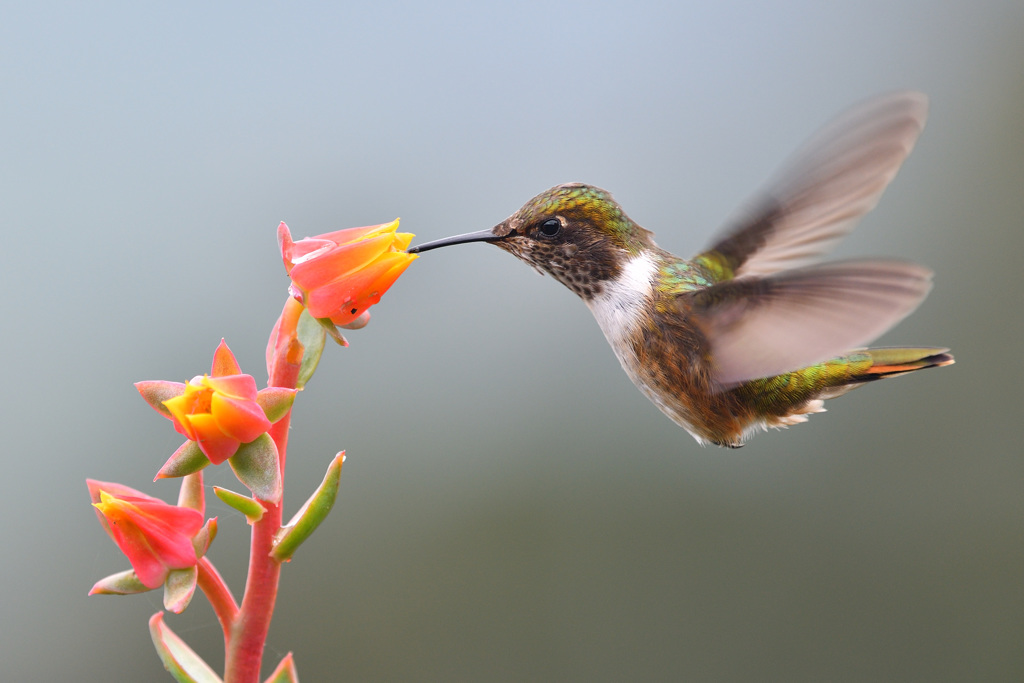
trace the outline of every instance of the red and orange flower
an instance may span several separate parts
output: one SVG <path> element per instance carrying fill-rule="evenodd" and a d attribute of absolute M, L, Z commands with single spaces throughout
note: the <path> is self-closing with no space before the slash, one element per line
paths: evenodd
<path fill-rule="evenodd" d="M 311 315 L 320 320 L 329 319 L 334 325 L 354 328 L 363 326 L 369 319 L 368 309 L 376 303 L 418 255 L 405 253 L 414 234 L 396 232 L 399 223 L 397 219 L 390 223 L 342 230 L 293 241 L 287 225 L 282 222 L 278 229 L 278 237 L 285 268 L 292 281 L 290 291 L 293 297 L 305 306 Z"/>
<path fill-rule="evenodd" d="M 163 402 L 171 414 L 176 431 L 197 443 L 213 464 L 219 464 L 235 453 L 241 444 L 251 442 L 269 429 L 271 424 L 256 400 L 258 394 L 254 378 L 243 373 L 219 377 L 205 375 L 195 377 L 186 384 L 182 395 Z"/>
<path fill-rule="evenodd" d="M 242 372 L 234 356 L 223 339 L 215 352 L 210 374 L 195 377 L 187 383 L 160 381 L 139 382 L 135 386 L 151 406 L 173 422 L 175 430 L 195 443 L 212 464 L 220 464 L 235 454 L 242 444 L 250 443 L 268 431 L 272 423 L 281 417 L 294 398 L 294 390 L 271 387 L 258 392 L 255 378 Z"/>
<path fill-rule="evenodd" d="M 203 515 L 195 509 L 172 505 L 120 484 L 89 480 L 87 483 L 102 525 L 129 560 L 139 581 L 148 588 L 157 588 L 163 584 L 172 570 L 191 568 L 197 564 L 198 558 L 193 540 L 203 527 Z"/>

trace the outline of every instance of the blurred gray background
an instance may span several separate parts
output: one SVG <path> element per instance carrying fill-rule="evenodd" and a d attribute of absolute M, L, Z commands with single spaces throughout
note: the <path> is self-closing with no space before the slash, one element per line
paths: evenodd
<path fill-rule="evenodd" d="M 588 311 L 570 292 L 487 244 L 425 254 L 393 288 L 348 349 L 330 348 L 295 411 L 286 492 L 287 515 L 316 487 L 334 451 L 347 449 L 340 499 L 330 519 L 285 569 L 264 670 L 292 649 L 303 681 L 623 681 L 1014 681 L 1024 679 L 1024 458 L 1020 444 L 1024 213 L 1024 6 L 1019 2 L 863 1 L 843 3 L 526 2 L 504 7 L 477 2 L 285 4 L 12 3 L 0 11 L 0 198 L 2 212 L 4 493 L 0 676 L 9 681 L 166 680 L 145 628 L 161 597 L 86 598 L 93 581 L 127 566 L 89 509 L 85 477 L 116 480 L 173 501 L 177 486 L 149 480 L 180 440 L 131 388 L 140 379 L 185 379 L 206 370 L 221 336 L 262 383 L 265 340 L 287 294 L 274 229 L 284 219 L 298 236 L 400 218 L 419 241 L 490 227 L 551 184 L 580 180 L 606 187 L 669 250 L 691 255 L 809 134 L 849 104 L 880 92 L 910 86 L 932 96 L 932 117 L 920 143 L 879 206 L 837 254 L 909 257 L 936 269 L 936 287 L 921 309 L 879 342 L 952 346 L 958 365 L 864 388 L 834 402 L 806 425 L 757 437 L 740 452 L 700 447 L 644 399 L 625 378 Z M 240 595 L 249 534 L 243 519 L 213 500 L 223 530 L 210 555 Z M 223 659 L 218 625 L 199 597 L 171 626 L 219 669 Z M 207 481 L 239 488 L 224 470 Z"/>

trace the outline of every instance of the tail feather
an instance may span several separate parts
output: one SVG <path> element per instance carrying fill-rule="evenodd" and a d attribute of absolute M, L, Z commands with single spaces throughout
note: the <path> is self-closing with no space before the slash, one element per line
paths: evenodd
<path fill-rule="evenodd" d="M 880 347 L 854 350 L 843 356 L 782 375 L 746 382 L 733 390 L 733 396 L 743 402 L 749 411 L 740 431 L 729 432 L 728 428 L 704 438 L 716 444 L 737 447 L 742 446 L 745 438 L 759 429 L 787 427 L 807 420 L 808 414 L 825 411 L 824 401 L 844 394 L 871 381 L 900 375 L 930 367 L 940 367 L 953 364 L 955 360 L 947 348 L 927 347 Z"/>
<path fill-rule="evenodd" d="M 951 365 L 956 361 L 947 348 L 922 347 L 918 348 L 902 347 L 878 347 L 864 350 L 871 357 L 872 365 L 851 378 L 855 382 L 866 382 L 888 377 L 892 377 L 927 368 Z"/>

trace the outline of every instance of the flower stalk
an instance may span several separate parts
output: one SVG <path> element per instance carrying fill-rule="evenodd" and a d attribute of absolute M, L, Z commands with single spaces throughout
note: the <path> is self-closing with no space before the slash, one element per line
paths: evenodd
<path fill-rule="evenodd" d="M 178 682 L 259 683 L 266 639 L 276 603 L 282 566 L 324 521 L 336 498 L 344 454 L 336 454 L 322 483 L 283 527 L 283 488 L 292 408 L 296 395 L 314 375 L 328 336 L 346 346 L 338 328 L 358 329 L 369 321 L 369 310 L 416 257 L 404 252 L 413 235 L 396 232 L 398 222 L 387 224 L 349 229 L 294 241 L 283 222 L 278 231 L 282 260 L 291 278 L 290 295 L 270 336 L 266 351 L 268 386 L 258 391 L 254 377 L 244 373 L 223 339 L 217 348 L 209 372 L 185 382 L 146 381 L 135 384 L 142 397 L 186 439 L 157 472 L 156 479 L 182 478 L 176 506 L 126 486 L 110 482 L 88 481 L 90 496 L 102 526 L 128 558 L 132 568 L 96 582 L 90 594 L 129 595 L 164 587 L 164 607 L 177 614 L 189 605 L 197 588 L 210 603 L 222 629 L 225 648 L 224 677 L 218 676 L 156 613 L 150 620 L 149 631 L 164 666 Z M 207 519 L 203 468 L 227 464 L 252 497 L 214 486 L 216 498 L 244 514 L 251 527 L 249 567 L 240 603 L 207 554 L 217 534 L 217 518 Z M 298 682 L 295 662 L 290 652 L 277 666 L 267 683 Z"/>
<path fill-rule="evenodd" d="M 281 526 L 283 500 L 276 503 L 265 503 L 266 511 L 261 519 L 253 524 L 251 529 L 250 558 L 245 591 L 241 606 L 232 626 L 230 642 L 226 651 L 225 683 L 246 683 L 258 681 L 264 646 L 276 602 L 281 564 L 272 557 L 274 538 Z M 290 410 L 283 418 L 272 426 L 270 433 L 279 453 L 280 469 L 283 475 L 286 456 L 288 430 L 290 419 Z"/>

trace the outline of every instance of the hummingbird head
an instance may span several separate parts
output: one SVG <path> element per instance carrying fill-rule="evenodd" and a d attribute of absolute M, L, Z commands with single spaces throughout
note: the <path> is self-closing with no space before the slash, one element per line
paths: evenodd
<path fill-rule="evenodd" d="M 411 254 L 453 244 L 476 241 L 491 242 L 542 272 L 546 272 L 587 301 L 603 291 L 604 283 L 618 277 L 623 265 L 642 250 L 654 247 L 651 233 L 632 221 L 606 190 L 579 183 L 566 183 L 549 189 L 530 200 L 509 217 L 491 229 L 439 240 L 410 248 Z"/>

